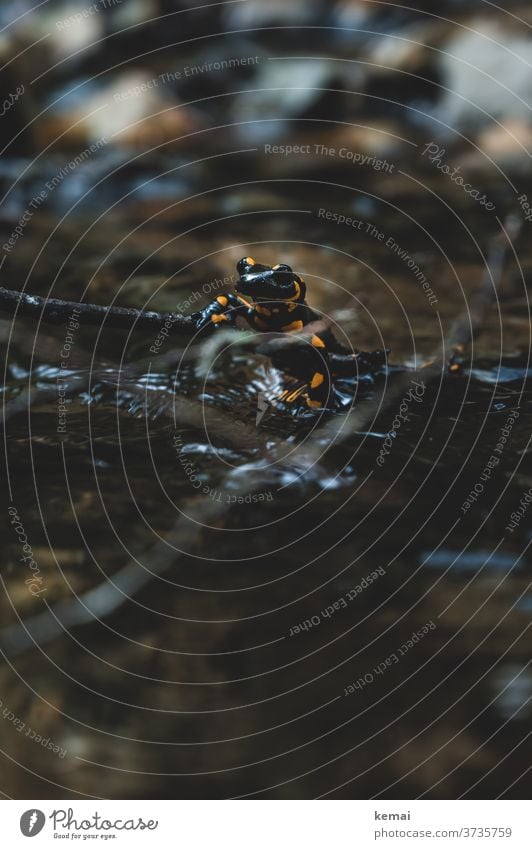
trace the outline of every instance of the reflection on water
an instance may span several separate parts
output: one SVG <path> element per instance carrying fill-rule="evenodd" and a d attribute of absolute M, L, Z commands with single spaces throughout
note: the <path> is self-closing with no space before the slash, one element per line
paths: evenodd
<path fill-rule="evenodd" d="M 381 793 L 399 798 L 441 779 L 434 795 L 455 794 L 480 779 L 474 793 L 489 794 L 498 786 L 497 763 L 511 748 L 514 770 L 525 769 L 527 757 L 516 745 L 528 712 L 526 657 L 528 555 L 520 550 L 529 524 L 504 538 L 509 515 L 530 481 L 522 462 L 530 428 L 530 393 L 526 361 L 494 359 L 429 384 L 422 403 L 411 410 L 382 468 L 375 463 L 395 415 L 384 399 L 403 370 L 393 369 L 386 381 L 357 386 L 358 402 L 383 399 L 372 420 L 327 451 L 313 467 L 305 467 L 305 447 L 320 441 L 320 427 L 270 406 L 256 429 L 257 395 L 273 387 L 263 356 L 222 355 L 205 378 L 191 364 L 127 377 L 112 364 L 145 358 L 150 341 L 103 334 L 94 348 L 94 331 L 81 330 L 77 344 L 78 367 L 67 374 L 86 381 L 69 404 L 67 434 L 57 440 L 54 390 L 59 369 L 50 362 L 53 336 L 37 337 L 33 362 L 21 322 L 10 346 L 6 400 L 28 390 L 53 393 L 8 425 L 8 455 L 16 505 L 24 505 L 24 520 L 56 619 L 50 633 L 31 623 L 42 607 L 24 591 L 15 539 L 6 537 L 5 585 L 16 610 L 50 655 L 36 676 L 35 652 L 18 654 L 13 662 L 53 707 L 32 706 L 8 669 L 4 681 L 17 710 L 38 720 L 67 752 L 68 773 L 35 751 L 13 748 L 53 779 L 77 792 L 97 794 L 104 774 L 104 795 L 240 795 L 270 788 L 269 795 L 308 796 L 338 786 L 337 795 Z M 460 509 L 483 472 L 512 408 L 521 410 L 497 469 L 466 515 Z M 345 261 L 326 251 L 311 286 L 316 301 L 325 303 L 330 278 L 344 280 Z M 422 328 L 426 307 L 400 269 L 387 281 L 409 306 L 409 322 Z M 406 344 L 401 331 L 377 302 L 372 311 L 395 364 Z M 154 539 L 170 540 L 182 515 L 208 526 L 183 547 L 176 536 L 160 565 Z M 397 663 L 385 663 L 430 620 L 437 625 Z M 384 573 L 343 608 L 338 602 L 378 566 Z M 264 452 L 281 441 L 287 458 L 265 476 Z M 133 599 L 127 603 L 108 591 L 103 608 L 98 606 L 107 579 Z M 415 338 L 417 357 L 427 354 L 433 340 L 423 328 Z M 374 341 L 356 313 L 349 334 Z M 297 247 L 299 262 L 315 268 L 314 248 Z M 373 682 L 344 696 L 348 685 L 371 674 Z M 315 626 L 316 612 L 336 603 L 335 613 Z M 431 766 L 435 741 L 450 750 Z M 233 491 L 227 474 L 240 468 L 242 479 Z M 93 373 L 83 364 L 84 350 L 94 352 Z M 85 613 L 64 603 L 79 593 Z M 364 281 L 356 277 L 349 287 L 358 297 Z M 290 630 L 304 621 L 311 623 L 294 637 Z M 176 397 L 199 407 L 176 408 Z M 62 627 L 72 630 L 74 640 L 60 637 Z M 252 500 L 258 478 L 263 499 Z M 475 757 L 474 752 L 489 736 L 493 740 Z M 464 759 L 469 765 L 465 772 L 452 769 Z M 504 720 L 505 735 L 493 734 Z M 426 762 L 410 775 L 408 766 Z M 90 625 L 94 611 L 104 618 Z"/>
<path fill-rule="evenodd" d="M 453 33 L 432 15 L 423 38 L 413 37 L 414 13 L 366 10 L 371 4 L 288 4 L 286 13 L 251 2 L 252 16 L 300 16 L 359 31 L 330 30 L 331 61 L 292 59 L 295 78 L 312 80 L 312 92 L 272 98 L 274 72 L 264 50 L 292 55 L 302 35 L 247 34 L 236 52 L 259 51 L 258 78 L 266 91 L 233 97 L 231 76 L 190 81 L 191 97 L 214 99 L 180 112 L 179 125 L 164 122 L 164 105 L 184 101 L 187 87 L 154 88 L 158 118 L 144 99 L 123 99 L 116 125 L 132 120 L 125 106 L 138 110 L 126 142 L 114 139 L 56 186 L 2 267 L 2 284 L 73 299 L 165 309 L 187 302 L 192 311 L 229 287 L 236 261 L 247 251 L 266 263 L 288 262 L 306 278 L 310 300 L 358 350 L 390 349 L 388 370 L 343 385 L 345 405 L 360 415 L 355 424 L 340 413 L 300 417 L 271 403 L 281 380 L 265 356 L 235 343 L 200 374 L 193 355 L 162 362 L 180 343 L 169 340 L 154 354 L 149 333 L 79 328 L 65 366 L 61 356 L 66 330 L 21 320 L 0 322 L 6 365 L 3 398 L 15 414 L 7 422 L 5 508 L 16 505 L 42 582 L 44 601 L 28 592 L 25 553 L 10 524 L 3 537 L 1 646 L 9 657 L 0 675 L 1 705 L 68 752 L 59 759 L 0 722 L 9 795 L 25 798 L 96 796 L 123 798 L 263 795 L 277 798 L 459 796 L 529 795 L 531 570 L 529 549 L 531 508 L 510 533 L 506 527 L 532 483 L 529 462 L 532 419 L 526 280 L 532 251 L 525 229 L 505 267 L 499 295 L 459 373 L 431 372 L 422 395 L 396 427 L 394 423 L 411 371 L 422 375 L 479 285 L 498 220 L 443 177 L 420 153 L 435 133 L 495 202 L 501 219 L 516 201 L 505 176 L 492 163 L 504 163 L 530 197 L 529 175 L 512 142 L 498 148 L 493 128 L 475 124 L 471 134 L 490 151 L 490 162 L 462 138 L 445 141 L 440 85 L 445 69 L 439 48 Z M 1 162 L 3 236 L 8 238 L 36 192 L 97 133 L 88 117 L 61 145 L 34 162 L 22 146 Z M 390 161 L 393 172 L 347 163 L 338 152 L 345 148 Z M 64 116 L 52 108 L 39 125 L 41 145 L 64 130 Z M 266 155 L 263 144 L 310 144 L 310 153 L 295 157 Z M 58 376 L 67 384 L 66 430 L 58 433 Z M 87 97 L 113 96 L 113 79 L 87 87 Z M 246 14 L 238 5 L 211 13 L 226 21 Z M 116 38 L 117 55 L 125 55 L 139 34 Z M 80 66 L 88 79 L 100 65 L 99 52 Z M 521 117 L 511 137 L 527 143 L 529 129 Z M 415 268 L 424 273 L 438 303 L 430 302 Z M 166 68 L 155 55 L 147 79 Z M 150 36 L 160 47 L 168 36 L 155 27 Z M 398 50 L 397 27 L 413 36 Z M 182 30 L 195 37 L 205 18 Z M 338 421 L 338 437 L 331 441 L 330 421 Z M 316 153 L 315 143 L 338 153 Z M 364 61 L 351 62 L 355 47 Z"/>

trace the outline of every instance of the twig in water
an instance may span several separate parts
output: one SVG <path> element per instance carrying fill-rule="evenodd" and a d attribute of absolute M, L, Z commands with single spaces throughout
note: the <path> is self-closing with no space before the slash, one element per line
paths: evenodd
<path fill-rule="evenodd" d="M 220 521 L 231 508 L 228 503 L 191 499 L 182 509 L 194 519 L 180 519 L 165 540 L 158 542 L 149 552 L 150 570 L 143 568 L 135 560 L 122 568 L 116 575 L 79 597 L 62 601 L 30 619 L 16 623 L 0 631 L 0 650 L 9 656 L 21 654 L 37 645 L 42 646 L 68 631 L 69 627 L 93 623 L 96 619 L 107 618 L 154 578 L 162 576 L 177 561 L 173 548 L 183 550 L 196 542 L 204 522 Z M 497 296 L 508 246 L 518 236 L 519 226 L 512 216 L 505 224 L 491 251 L 483 281 L 478 291 L 471 300 L 471 306 L 454 324 L 444 344 L 428 365 L 416 371 L 409 371 L 383 399 L 379 398 L 361 404 L 345 416 L 336 417 L 317 433 L 313 440 L 307 441 L 304 456 L 291 457 L 286 451 L 286 443 L 278 438 L 269 440 L 271 446 L 263 472 L 254 465 L 247 473 L 245 465 L 228 473 L 220 486 L 225 486 L 236 477 L 249 493 L 259 491 L 271 477 L 274 463 L 278 464 L 276 469 L 291 472 L 299 478 L 303 468 L 310 468 L 322 460 L 324 435 L 331 446 L 364 427 L 378 410 L 382 410 L 396 399 L 417 373 L 425 380 L 441 375 L 452 354 L 473 341 L 489 309 Z"/>
<path fill-rule="evenodd" d="M 32 317 L 48 323 L 61 324 L 66 322 L 74 315 L 80 323 L 88 325 L 101 325 L 104 321 L 108 327 L 127 329 L 152 330 L 166 325 L 169 333 L 191 335 L 195 330 L 195 323 L 191 317 L 172 312 L 145 311 L 132 308 L 113 306 L 105 306 L 86 303 L 66 301 L 61 299 L 46 298 L 0 287 L 0 311 L 16 315 Z"/>

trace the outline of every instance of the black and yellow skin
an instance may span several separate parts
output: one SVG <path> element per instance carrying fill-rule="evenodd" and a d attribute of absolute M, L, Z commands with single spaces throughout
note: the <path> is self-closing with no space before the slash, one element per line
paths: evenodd
<path fill-rule="evenodd" d="M 239 279 L 235 286 L 235 294 L 222 294 L 207 307 L 194 315 L 198 329 L 214 324 L 217 328 L 233 324 L 238 316 L 244 317 L 253 329 L 264 332 L 295 333 L 301 330 L 307 325 L 322 321 L 322 317 L 305 303 L 306 287 L 304 281 L 288 265 L 279 264 L 272 267 L 256 263 L 252 257 L 244 257 L 237 265 Z M 318 409 L 328 406 L 335 376 L 330 365 L 329 353 L 345 354 L 354 353 L 340 344 L 330 330 L 326 329 L 311 335 L 308 344 L 303 344 L 272 356 L 272 363 L 289 376 L 289 385 L 278 398 L 283 402 L 304 404 L 308 407 Z"/>

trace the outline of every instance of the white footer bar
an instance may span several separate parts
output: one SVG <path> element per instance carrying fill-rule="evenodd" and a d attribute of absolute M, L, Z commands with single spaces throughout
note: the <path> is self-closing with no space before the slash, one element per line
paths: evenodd
<path fill-rule="evenodd" d="M 500 847 L 504 849 L 531 849 L 530 803 L 526 801 L 301 801 L 267 800 L 231 801 L 164 801 L 150 800 L 120 801 L 6 801 L 0 802 L 0 821 L 3 845 L 6 849 L 21 846 L 44 847 L 76 844 L 80 845 L 128 847 L 182 847 L 188 849 L 283 849 L 301 847 L 305 849 L 364 849 L 369 846 L 442 849 L 446 847 Z"/>

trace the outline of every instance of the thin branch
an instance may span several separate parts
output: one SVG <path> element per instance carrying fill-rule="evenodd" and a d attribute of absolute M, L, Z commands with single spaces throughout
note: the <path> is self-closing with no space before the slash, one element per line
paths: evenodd
<path fill-rule="evenodd" d="M 129 563 L 108 579 L 75 599 L 65 599 L 41 613 L 15 623 L 0 630 L 0 654 L 14 657 L 31 649 L 36 645 L 42 646 L 67 633 L 69 628 L 108 618 L 120 607 L 140 592 L 153 578 L 161 576 L 183 558 L 172 549 L 182 550 L 198 542 L 203 521 L 221 521 L 230 508 L 225 502 L 214 502 L 191 499 L 185 504 L 184 512 L 190 512 L 195 520 L 187 524 L 182 518 L 178 521 L 164 542 L 159 542 L 146 553 L 150 558 L 150 570 L 145 569 L 136 562 Z M 237 468 L 228 473 L 220 485 L 220 489 L 234 478 L 250 493 L 258 491 L 277 469 L 290 470 L 300 475 L 303 466 L 310 468 L 314 465 L 317 473 L 325 472 L 315 464 L 323 461 L 323 437 L 333 444 L 363 427 L 375 414 L 391 404 L 413 376 L 411 371 L 396 383 L 393 391 L 388 391 L 385 399 L 379 398 L 361 404 L 345 416 L 336 417 L 319 431 L 315 439 L 306 443 L 306 452 L 295 459 L 287 455 L 284 440 L 273 439 L 264 470 Z M 493 244 L 482 284 L 471 300 L 471 305 L 454 324 L 444 344 L 444 351 L 416 373 L 429 381 L 439 374 L 452 352 L 460 352 L 480 331 L 487 312 L 497 297 L 508 249 L 519 233 L 519 225 L 510 217 Z"/>
<path fill-rule="evenodd" d="M 0 311 L 12 314 L 31 317 L 53 324 L 63 324 L 72 318 L 83 324 L 92 325 L 100 325 L 105 321 L 108 326 L 113 328 L 159 330 L 162 325 L 166 324 L 169 333 L 191 335 L 195 329 L 195 324 L 191 317 L 182 315 L 176 312 L 168 312 L 146 311 L 115 306 L 105 306 L 87 303 L 72 302 L 61 299 L 46 298 L 0 287 Z"/>
<path fill-rule="evenodd" d="M 152 330 L 159 331 L 164 324 L 170 335 L 192 336 L 196 330 L 196 324 L 192 317 L 173 312 L 144 311 L 133 308 L 114 307 L 46 298 L 0 287 L 0 311 L 11 314 L 35 318 L 47 323 L 61 325 L 73 318 L 84 325 L 100 325 L 105 321 L 108 328 L 119 328 L 131 330 Z M 294 334 L 276 334 L 272 333 L 258 334 L 259 344 L 264 348 L 258 352 L 268 355 L 282 350 L 298 342 L 305 342 L 312 334 L 327 326 L 322 322 L 317 322 Z M 356 376 L 362 368 L 366 367 L 369 363 L 359 355 L 353 354 L 330 354 L 332 367 L 335 372 L 346 377 Z M 383 353 L 382 362 L 386 359 Z M 227 327 L 228 331 L 235 328 Z"/>

